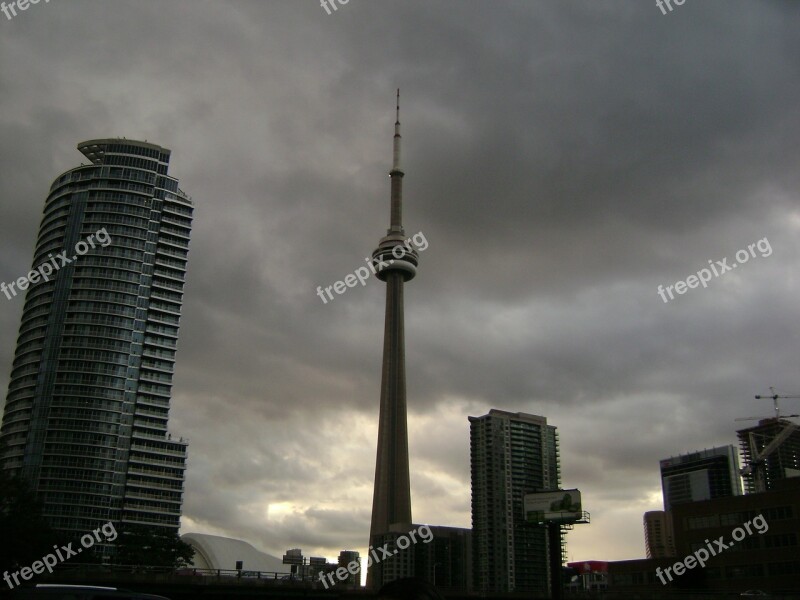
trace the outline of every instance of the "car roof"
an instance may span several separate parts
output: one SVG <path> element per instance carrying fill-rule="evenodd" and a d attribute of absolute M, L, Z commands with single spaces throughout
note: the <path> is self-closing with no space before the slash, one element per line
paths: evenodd
<path fill-rule="evenodd" d="M 92 594 L 88 597 L 106 598 L 126 597 L 138 600 L 170 600 L 163 596 L 112 587 L 88 585 L 62 584 L 38 584 L 34 587 L 28 588 L 20 588 L 19 591 L 27 596 L 32 595 L 49 597 L 55 594 L 72 592 L 80 594 Z"/>

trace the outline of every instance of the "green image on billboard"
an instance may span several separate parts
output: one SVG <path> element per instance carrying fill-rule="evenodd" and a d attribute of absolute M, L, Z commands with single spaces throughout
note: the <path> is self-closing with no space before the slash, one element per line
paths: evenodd
<path fill-rule="evenodd" d="M 527 494 L 524 499 L 524 509 L 526 522 L 537 523 L 555 522 L 566 523 L 579 521 L 582 517 L 581 492 L 576 489 L 571 489 L 551 492 L 539 492 Z"/>
<path fill-rule="evenodd" d="M 565 493 L 560 501 L 557 500 L 551 503 L 550 512 L 557 512 L 555 513 L 566 512 L 573 513 L 582 511 L 581 510 L 580 498 L 577 502 L 573 502 L 572 497 L 570 493 Z"/>

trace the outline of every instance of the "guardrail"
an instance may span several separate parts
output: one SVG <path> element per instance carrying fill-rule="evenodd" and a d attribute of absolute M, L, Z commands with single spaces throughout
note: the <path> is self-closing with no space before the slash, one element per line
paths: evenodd
<path fill-rule="evenodd" d="M 117 581 L 135 579 L 146 579 L 150 581 L 173 582 L 187 582 L 205 584 L 249 584 L 258 583 L 282 585 L 310 585 L 311 579 L 285 572 L 226 569 L 205 569 L 186 567 L 175 569 L 170 567 L 134 565 L 76 564 L 63 563 L 55 571 L 53 576 L 60 580 L 73 579 L 85 580 L 88 576 L 94 581 Z"/>

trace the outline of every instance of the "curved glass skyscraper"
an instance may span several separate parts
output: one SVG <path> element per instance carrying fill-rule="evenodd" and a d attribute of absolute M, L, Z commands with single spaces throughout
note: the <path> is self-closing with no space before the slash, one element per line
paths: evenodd
<path fill-rule="evenodd" d="M 55 180 L 46 201 L 33 260 L 33 269 L 52 267 L 49 278 L 30 285 L 27 292 L 0 435 L 0 467 L 27 479 L 44 505 L 44 515 L 54 528 L 77 537 L 108 522 L 149 524 L 177 530 L 181 512 L 187 442 L 168 435 L 167 423 L 193 209 L 192 201 L 178 187 L 178 181 L 168 175 L 170 151 L 153 144 L 122 139 L 102 139 L 83 142 L 77 147 L 92 163 L 69 170 Z"/>

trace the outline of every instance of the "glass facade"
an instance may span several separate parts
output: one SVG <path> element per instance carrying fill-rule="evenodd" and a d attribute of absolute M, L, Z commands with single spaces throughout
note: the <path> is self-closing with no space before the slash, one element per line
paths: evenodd
<path fill-rule="evenodd" d="M 27 291 L 0 435 L 4 448 L 0 467 L 27 478 L 43 503 L 45 516 L 53 527 L 77 537 L 108 522 L 148 524 L 175 529 L 179 528 L 188 442 L 170 437 L 167 424 L 193 210 L 192 202 L 178 187 L 178 181 L 167 174 L 171 151 L 146 142 L 108 139 L 87 141 L 77 147 L 92 163 L 72 169 L 55 179 L 47 198 L 34 255 L 33 270 L 47 264 L 56 267 L 48 281 L 35 282 Z M 57 256 L 65 252 L 69 264 Z"/>

